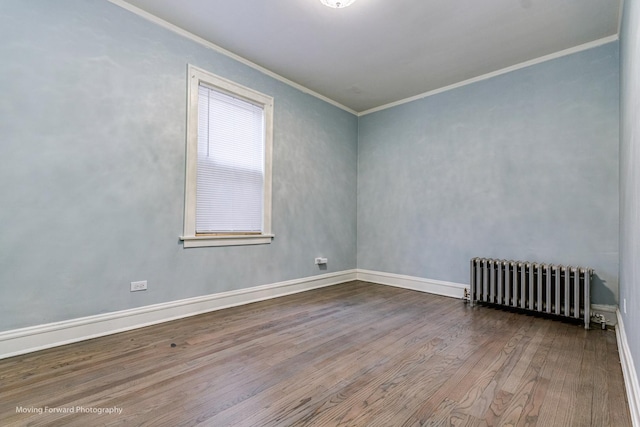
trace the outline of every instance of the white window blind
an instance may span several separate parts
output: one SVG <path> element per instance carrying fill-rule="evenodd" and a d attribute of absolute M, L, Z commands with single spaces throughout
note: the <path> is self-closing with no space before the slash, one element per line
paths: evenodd
<path fill-rule="evenodd" d="M 263 229 L 265 164 L 265 123 L 263 107 L 212 89 L 201 83 L 198 88 L 197 173 L 196 188 L 196 234 L 216 233 L 261 233 Z"/>

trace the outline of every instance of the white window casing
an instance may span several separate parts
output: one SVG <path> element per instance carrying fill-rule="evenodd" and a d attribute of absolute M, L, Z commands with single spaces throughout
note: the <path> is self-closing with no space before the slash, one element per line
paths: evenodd
<path fill-rule="evenodd" d="M 185 202 L 183 242 L 185 247 L 224 246 L 270 243 L 273 237 L 271 229 L 271 174 L 273 131 L 273 98 L 193 66 L 188 65 L 188 89 Z"/>

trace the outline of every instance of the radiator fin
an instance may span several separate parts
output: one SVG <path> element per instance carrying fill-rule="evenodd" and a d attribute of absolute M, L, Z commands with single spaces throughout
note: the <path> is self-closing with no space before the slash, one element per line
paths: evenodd
<path fill-rule="evenodd" d="M 593 270 L 588 268 L 536 263 L 522 261 L 502 260 L 482 258 L 472 258 L 471 262 L 470 275 L 470 300 L 472 305 L 478 302 L 501 305 L 509 307 L 584 320 L 585 328 L 588 329 L 590 318 L 590 287 Z"/>

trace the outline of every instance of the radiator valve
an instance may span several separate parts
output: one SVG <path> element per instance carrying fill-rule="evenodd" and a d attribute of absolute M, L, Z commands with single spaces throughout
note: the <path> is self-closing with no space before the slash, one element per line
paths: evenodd
<path fill-rule="evenodd" d="M 597 319 L 596 322 L 599 322 L 601 325 L 602 330 L 605 330 L 606 328 L 606 319 L 604 315 L 604 314 L 597 313 L 593 313 L 591 317 Z"/>

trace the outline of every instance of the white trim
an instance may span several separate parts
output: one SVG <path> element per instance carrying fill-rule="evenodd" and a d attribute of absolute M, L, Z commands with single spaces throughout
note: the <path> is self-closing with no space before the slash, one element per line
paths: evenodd
<path fill-rule="evenodd" d="M 92 316 L 0 332 L 0 359 L 80 341 L 130 330 L 222 309 L 283 296 L 356 280 L 356 270 L 345 271 L 325 274 L 271 284 L 174 301 Z"/>
<path fill-rule="evenodd" d="M 421 99 L 444 92 L 474 83 L 538 64 L 600 46 L 618 40 L 618 35 L 616 34 L 587 43 L 530 60 L 492 72 L 443 87 L 404 99 L 383 105 L 364 111 L 357 113 L 358 117 L 394 107 Z"/>
<path fill-rule="evenodd" d="M 537 58 L 450 85 L 397 101 L 359 112 L 284 77 L 198 36 L 122 0 L 108 0 L 109 2 L 133 13 L 166 29 L 202 45 L 224 55 L 303 92 L 359 117 L 407 103 L 460 87 L 544 62 L 603 45 L 618 40 L 619 36 L 624 0 L 621 0 L 619 21 L 617 34 L 609 36 L 577 46 Z"/>
<path fill-rule="evenodd" d="M 182 236 L 178 237 L 183 241 L 184 248 L 206 247 L 217 246 L 251 245 L 267 244 L 270 243 L 275 236 L 272 234 L 262 234 L 258 235 L 247 235 L 211 236 Z"/>
<path fill-rule="evenodd" d="M 640 390 L 637 373 L 634 365 L 627 338 L 622 317 L 620 311 L 616 310 L 617 319 L 616 334 L 620 360 L 622 369 L 632 423 L 633 427 L 640 427 Z"/>
<path fill-rule="evenodd" d="M 451 282 L 441 281 L 391 273 L 357 269 L 357 280 L 392 286 L 455 298 L 463 298 L 464 294 L 464 288 L 468 289 L 469 285 Z"/>
<path fill-rule="evenodd" d="M 359 114 L 356 111 L 312 90 L 290 80 L 246 59 L 200 37 L 162 19 L 122 0 L 109 0 L 109 2 L 133 13 L 164 28 L 204 46 L 224 55 L 292 87 L 350 113 L 355 115 Z"/>
<path fill-rule="evenodd" d="M 218 246 L 254 245 L 271 243 L 273 236 L 271 231 L 272 207 L 272 157 L 273 135 L 273 117 L 274 101 L 272 97 L 224 78 L 192 65 L 188 64 L 187 138 L 186 143 L 185 201 L 184 212 L 184 222 L 183 235 L 179 237 L 183 242 L 184 248 Z M 263 228 L 261 234 L 245 235 L 196 235 L 197 178 L 198 150 L 198 121 L 199 89 L 201 84 L 205 84 L 215 90 L 237 97 L 262 108 L 264 116 L 264 175 L 262 208 L 263 212 Z"/>

